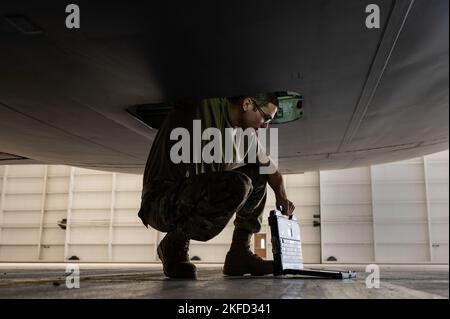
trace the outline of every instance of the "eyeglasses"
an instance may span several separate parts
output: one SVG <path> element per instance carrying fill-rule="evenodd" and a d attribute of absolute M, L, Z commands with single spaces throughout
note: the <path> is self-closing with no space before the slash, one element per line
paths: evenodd
<path fill-rule="evenodd" d="M 266 113 L 262 109 L 256 102 L 254 99 L 251 99 L 251 100 L 254 104 L 256 108 L 257 108 L 264 120 L 264 124 L 267 124 L 273 119 L 271 115 Z"/>

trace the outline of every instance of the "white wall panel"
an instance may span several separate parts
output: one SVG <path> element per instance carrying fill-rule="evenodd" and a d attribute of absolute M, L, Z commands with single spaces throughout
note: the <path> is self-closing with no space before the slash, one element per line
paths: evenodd
<path fill-rule="evenodd" d="M 114 225 L 130 225 L 128 224 L 144 227 L 143 223 L 137 215 L 137 211 L 136 208 L 118 208 L 115 210 L 114 219 Z"/>
<path fill-rule="evenodd" d="M 103 209 L 90 209 L 88 210 L 84 209 L 72 209 L 72 217 L 71 221 L 73 226 L 90 226 L 88 225 L 97 226 L 103 226 L 108 227 L 110 220 L 110 214 L 109 210 Z"/>
<path fill-rule="evenodd" d="M 41 195 L 43 187 L 43 180 L 39 178 L 10 178 L 9 182 L 7 183 L 6 192 L 10 194 L 12 193 L 17 194 L 28 194 L 32 195 L 37 194 Z"/>
<path fill-rule="evenodd" d="M 377 243 L 384 244 L 382 243 L 393 244 L 415 244 L 413 243 L 428 244 L 428 235 L 427 224 L 424 222 L 402 222 L 400 226 L 398 223 L 385 222 L 377 224 Z"/>
<path fill-rule="evenodd" d="M 373 237 L 372 225 L 370 223 L 350 222 L 342 223 L 336 222 L 335 224 L 331 223 L 327 224 L 328 228 L 326 232 L 324 231 L 322 236 L 322 240 L 327 243 L 331 243 L 336 242 L 340 244 L 350 243 L 354 243 L 356 237 L 358 243 L 372 243 Z"/>
<path fill-rule="evenodd" d="M 65 210 L 67 209 L 68 195 L 69 194 L 55 194 L 51 193 L 46 195 L 45 209 L 47 212 L 54 211 L 60 211 Z"/>
<path fill-rule="evenodd" d="M 94 170 L 81 168 L 75 168 L 75 175 L 78 176 L 87 175 L 96 177 L 109 175 L 113 174 L 107 172 Z"/>
<path fill-rule="evenodd" d="M 29 178 L 41 178 L 43 175 L 45 170 L 44 165 L 10 165 L 8 168 L 8 178 L 22 178 L 20 177 Z"/>
<path fill-rule="evenodd" d="M 429 200 L 431 203 L 438 202 L 446 203 L 449 199 L 449 188 L 448 183 L 442 183 L 430 182 L 428 187 L 429 189 Z"/>
<path fill-rule="evenodd" d="M 58 223 L 67 218 L 70 168 L 62 165 L 53 165 L 51 166 L 46 166 L 46 175 L 44 179 L 46 183 L 45 188 L 45 200 L 43 204 L 42 231 L 40 241 L 39 254 L 38 259 L 42 261 L 47 261 L 52 262 L 64 260 L 64 254 L 66 231 L 58 226 Z"/>
<path fill-rule="evenodd" d="M 448 163 L 445 162 L 440 160 L 438 161 L 431 158 L 429 158 L 429 163 L 433 165 L 428 166 L 428 172 L 427 174 L 429 179 L 433 181 L 444 181 L 442 182 L 448 181 L 449 171 L 449 167 Z"/>
<path fill-rule="evenodd" d="M 372 213 L 372 192 L 370 180 L 370 169 L 366 167 L 358 168 L 334 171 L 324 171 L 320 172 L 320 188 L 322 224 L 321 230 L 322 258 L 322 262 L 354 263 L 352 262 L 367 263 L 374 260 Z"/>
<path fill-rule="evenodd" d="M 324 174 L 320 174 L 320 182 L 323 184 L 349 183 L 367 183 L 368 180 L 370 180 L 370 172 L 364 167 L 359 167 L 357 168 L 340 170 L 336 170 L 324 171 Z"/>
<path fill-rule="evenodd" d="M 424 179 L 423 161 L 420 159 L 413 159 L 411 160 L 405 161 L 373 166 L 376 170 L 376 174 L 372 176 L 373 182 L 376 183 L 379 181 L 386 182 L 390 182 L 423 181 Z"/>
<path fill-rule="evenodd" d="M 430 262 L 429 235 L 427 217 L 427 199 L 423 158 L 416 158 L 406 161 L 372 166 L 373 192 L 374 196 L 373 200 L 374 224 L 376 243 L 376 262 Z"/>
<path fill-rule="evenodd" d="M 431 251 L 430 255 L 432 262 L 444 263 L 448 263 L 449 253 L 449 195 L 448 191 L 449 177 L 449 150 L 424 157 L 425 164 L 426 180 L 428 203 L 427 207 L 428 213 L 430 247 Z"/>
<path fill-rule="evenodd" d="M 109 236 L 108 227 L 104 226 L 105 227 L 100 227 L 86 226 L 82 227 L 72 226 L 71 231 L 70 244 L 74 245 L 79 244 L 108 244 Z"/>
<path fill-rule="evenodd" d="M 44 226 L 56 226 L 58 222 L 65 218 L 66 218 L 67 212 L 66 210 L 54 210 L 50 211 L 46 210 L 45 213 L 43 221 Z"/>
<path fill-rule="evenodd" d="M 112 185 L 112 174 L 110 175 L 86 175 L 81 174 L 76 176 L 74 183 L 74 192 L 99 192 L 103 191 L 110 192 Z"/>
<path fill-rule="evenodd" d="M 14 246 L 10 245 L 3 244 L 0 248 L 0 261 L 5 262 L 19 262 L 36 261 L 36 245 L 21 245 L 23 246 L 15 245 Z"/>
<path fill-rule="evenodd" d="M 45 166 L 9 166 L 4 169 L 5 178 L 3 183 L 0 207 L 0 260 L 16 261 L 37 260 L 38 256 L 40 232 L 42 201 L 42 195 L 44 184 L 42 177 L 45 171 Z"/>
<path fill-rule="evenodd" d="M 212 247 L 207 244 L 191 244 L 189 252 L 190 258 L 195 256 L 199 257 L 201 262 L 208 262 L 223 263 L 227 252 L 229 248 L 229 244 L 216 244 Z"/>
<path fill-rule="evenodd" d="M 421 183 L 407 184 L 408 183 L 403 184 L 399 183 L 395 184 L 385 183 L 374 183 L 373 191 L 374 201 L 378 203 L 388 202 L 393 204 L 397 203 L 406 202 L 425 202 L 426 198 L 424 186 L 424 181 L 419 182 Z"/>
<path fill-rule="evenodd" d="M 401 243 L 397 244 L 393 243 L 389 243 L 385 244 L 381 243 L 378 244 L 377 253 L 377 262 L 382 263 L 417 263 L 426 262 L 429 260 L 428 247 L 428 243 L 412 243 L 407 244 Z"/>
<path fill-rule="evenodd" d="M 318 243 L 310 243 L 303 241 L 302 244 L 302 253 L 304 261 L 305 264 L 312 263 L 316 264 L 320 263 L 321 257 L 320 242 Z M 268 254 L 271 255 L 270 251 L 268 251 Z M 269 259 L 273 259 L 272 255 Z M 303 238 L 308 238 L 305 236 L 303 236 Z"/>
<path fill-rule="evenodd" d="M 51 244 L 53 245 L 44 245 L 41 252 L 40 259 L 41 261 L 52 262 L 61 262 L 64 258 L 64 245 L 57 245 Z"/>
<path fill-rule="evenodd" d="M 113 234 L 114 239 L 113 244 L 132 244 L 136 243 L 137 244 L 154 243 L 155 234 L 156 230 L 152 229 L 146 229 L 144 226 L 140 227 L 133 227 L 127 226 L 129 227 L 123 226 L 125 227 L 114 227 Z"/>
<path fill-rule="evenodd" d="M 330 205 L 335 206 L 340 205 L 364 203 L 370 203 L 371 197 L 371 189 L 370 185 L 358 184 L 346 184 L 344 181 L 343 184 L 335 184 L 329 185 L 325 184 L 321 193 L 321 197 L 323 198 L 322 203 L 325 205 Z"/>
<path fill-rule="evenodd" d="M 155 254 L 155 249 L 154 245 L 146 244 L 132 244 L 126 245 L 128 244 L 119 244 L 114 245 L 113 253 L 111 261 L 116 262 L 131 262 L 129 261 L 138 262 L 153 262 L 158 258 Z"/>
<path fill-rule="evenodd" d="M 64 231 L 57 227 L 52 227 L 54 228 L 49 228 L 44 231 L 43 233 L 42 240 L 42 244 L 45 245 L 63 245 L 65 239 L 65 235 Z"/>
<path fill-rule="evenodd" d="M 85 245 L 75 244 L 70 244 L 70 248 L 68 258 L 74 256 L 78 257 L 80 262 L 105 262 L 109 261 L 108 250 L 108 244 L 102 244 L 90 243 Z"/>
<path fill-rule="evenodd" d="M 443 263 L 448 264 L 449 258 L 449 245 L 447 242 L 446 244 L 442 243 L 440 244 L 433 244 L 433 262 L 436 263 Z"/>
<path fill-rule="evenodd" d="M 113 182 L 111 186 L 112 195 L 114 199 L 111 204 L 110 215 L 112 219 L 110 226 L 110 257 L 112 261 L 127 261 L 132 260 L 136 262 L 149 262 L 160 261 L 156 255 L 156 240 L 164 235 L 158 235 L 157 231 L 151 228 L 146 229 L 137 215 L 139 209 L 140 203 L 142 184 L 142 176 L 125 174 L 115 174 L 113 177 Z"/>
<path fill-rule="evenodd" d="M 72 208 L 81 210 L 82 209 L 109 209 L 111 202 L 111 195 L 110 191 L 106 192 L 98 193 L 99 192 L 89 193 L 88 192 L 78 193 L 74 192 L 73 197 L 73 204 Z"/>
<path fill-rule="evenodd" d="M 324 203 L 322 203 L 322 210 L 326 207 L 326 216 L 321 217 L 326 221 L 333 221 L 337 220 L 348 221 L 372 221 L 372 205 L 368 202 L 366 203 L 353 203 L 349 205 L 339 205 Z"/>
<path fill-rule="evenodd" d="M 448 203 L 443 202 L 439 203 L 435 202 L 436 203 L 431 203 L 429 204 L 430 216 L 432 220 L 436 219 L 446 221 L 448 222 L 449 211 L 449 207 Z"/>
<path fill-rule="evenodd" d="M 448 245 L 448 238 L 449 240 L 448 232 L 449 230 L 448 225 L 448 221 L 443 222 L 441 221 L 436 220 L 431 223 L 431 229 L 432 233 L 433 243 Z"/>
<path fill-rule="evenodd" d="M 69 189 L 68 176 L 50 176 L 48 177 L 47 188 L 47 194 L 62 194 L 67 195 L 69 191 Z"/>
<path fill-rule="evenodd" d="M 359 243 L 360 242 L 348 243 L 340 243 L 337 242 L 333 243 L 328 243 L 325 245 L 323 245 L 322 258 L 323 263 L 371 263 L 373 260 L 373 249 L 371 244 Z"/>
<path fill-rule="evenodd" d="M 319 233 L 320 228 L 318 227 L 314 227 L 312 221 L 307 222 L 309 223 L 303 223 L 301 226 L 301 233 L 302 243 L 305 244 L 315 244 L 320 245 L 320 231 Z M 315 247 L 319 250 L 320 250 L 320 247 Z"/>
<path fill-rule="evenodd" d="M 295 204 L 293 205 L 298 204 L 300 205 L 305 204 L 309 204 L 320 205 L 319 202 L 319 195 L 318 188 L 312 187 L 301 187 L 295 186 L 297 187 L 293 187 L 287 188 L 287 194 L 288 198 L 292 198 L 292 200 L 291 201 Z"/>
<path fill-rule="evenodd" d="M 39 227 L 40 217 L 40 212 L 36 210 L 37 211 L 19 211 L 21 212 L 13 211 L 5 211 L 3 214 L 3 221 L 4 227 L 13 226 L 32 226 Z"/>
<path fill-rule="evenodd" d="M 70 174 L 70 168 L 69 166 L 59 165 L 49 165 L 48 167 L 48 171 L 47 175 L 50 177 L 68 177 Z"/>
<path fill-rule="evenodd" d="M 22 228 L 16 227 L 12 227 L 10 228 L 4 228 L 2 232 L 2 236 L 0 239 L 3 245 L 25 245 L 23 244 L 32 245 L 37 245 L 38 239 L 38 228 L 31 228 L 27 227 Z"/>
<path fill-rule="evenodd" d="M 116 189 L 118 192 L 123 191 L 134 191 L 141 192 L 142 188 L 142 178 L 140 175 L 122 174 L 117 174 L 117 185 Z"/>
<path fill-rule="evenodd" d="M 140 205 L 141 193 L 139 192 L 119 192 L 117 193 L 116 194 L 116 198 L 115 207 L 118 209 L 128 209 L 132 208 L 136 210 L 137 209 L 139 209 Z"/>
<path fill-rule="evenodd" d="M 403 222 L 407 222 L 413 220 L 426 221 L 426 203 L 404 203 L 400 202 L 400 203 L 391 202 L 389 203 L 376 203 L 376 217 L 378 221 L 383 222 L 392 221 Z"/>
<path fill-rule="evenodd" d="M 28 211 L 32 210 L 32 211 L 40 209 L 41 199 L 41 195 L 23 194 L 9 194 L 7 193 L 5 197 L 4 210 L 7 211 Z"/>

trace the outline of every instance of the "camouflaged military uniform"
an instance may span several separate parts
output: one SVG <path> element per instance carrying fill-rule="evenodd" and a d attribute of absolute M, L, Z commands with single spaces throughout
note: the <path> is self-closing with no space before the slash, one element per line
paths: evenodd
<path fill-rule="evenodd" d="M 228 101 L 224 99 L 210 99 L 203 100 L 194 107 L 183 109 L 175 109 L 168 117 L 159 131 L 152 146 L 145 170 L 141 207 L 138 214 L 145 226 L 149 225 L 162 232 L 168 232 L 178 229 L 182 230 L 190 239 L 206 241 L 218 235 L 236 212 L 235 227 L 254 233 L 260 231 L 262 214 L 265 205 L 267 176 L 259 174 L 259 164 L 227 163 L 173 163 L 170 158 L 170 148 L 177 142 L 170 139 L 171 130 L 178 127 L 183 127 L 192 133 L 192 120 L 197 119 L 201 120 L 202 128 L 213 127 L 217 128 L 222 132 L 227 128 L 232 126 L 228 114 Z"/>

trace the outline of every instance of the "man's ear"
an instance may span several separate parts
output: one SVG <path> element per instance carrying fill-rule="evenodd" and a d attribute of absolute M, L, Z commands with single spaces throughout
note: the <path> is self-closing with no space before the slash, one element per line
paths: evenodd
<path fill-rule="evenodd" d="M 245 112 L 251 109 L 253 104 L 251 98 L 247 97 L 243 99 L 242 104 L 242 108 L 244 112 L 245 110 Z"/>

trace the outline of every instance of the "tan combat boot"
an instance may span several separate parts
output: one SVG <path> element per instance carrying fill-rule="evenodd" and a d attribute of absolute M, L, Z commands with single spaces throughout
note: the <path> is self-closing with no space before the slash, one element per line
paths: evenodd
<path fill-rule="evenodd" d="M 189 247 L 189 240 L 183 232 L 177 230 L 168 233 L 160 243 L 157 249 L 157 253 L 163 264 L 163 271 L 166 276 L 172 278 L 185 278 L 196 279 L 196 266 L 192 263 L 189 262 L 189 257 L 188 253 Z"/>
<path fill-rule="evenodd" d="M 230 276 L 241 276 L 245 274 L 250 274 L 254 276 L 259 276 L 269 274 L 273 274 L 273 262 L 265 260 L 250 251 L 250 241 L 252 234 L 244 230 L 238 229 L 234 229 L 233 238 L 231 246 L 224 263 L 223 274 Z"/>

